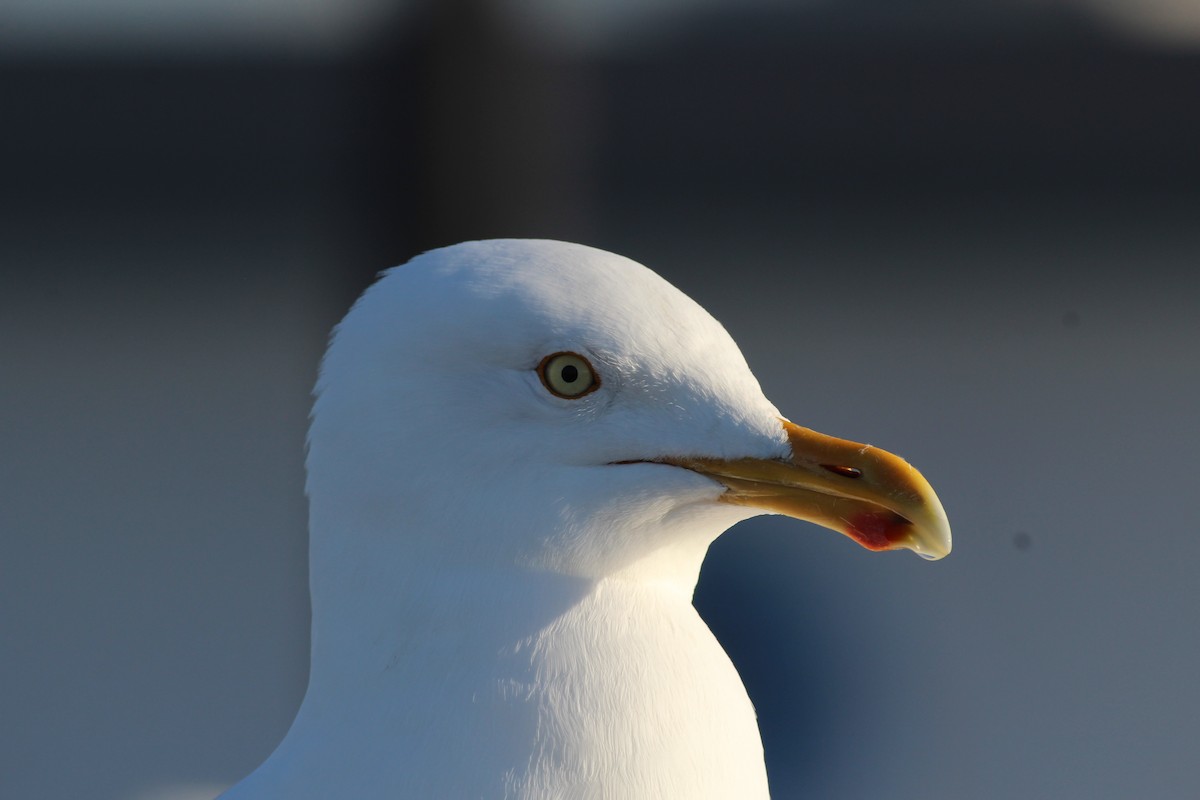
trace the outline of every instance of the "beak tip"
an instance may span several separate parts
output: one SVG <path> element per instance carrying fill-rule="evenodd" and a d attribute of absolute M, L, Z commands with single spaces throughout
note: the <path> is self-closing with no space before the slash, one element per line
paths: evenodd
<path fill-rule="evenodd" d="M 915 545 L 908 548 L 923 559 L 929 561 L 935 561 L 943 559 L 950 554 L 952 548 L 951 543 L 947 542 L 936 549 L 932 549 L 926 546 Z"/>
<path fill-rule="evenodd" d="M 942 559 L 951 553 L 953 544 L 949 525 L 944 516 L 932 524 L 920 529 L 902 546 L 915 553 L 925 560 L 934 561 Z"/>

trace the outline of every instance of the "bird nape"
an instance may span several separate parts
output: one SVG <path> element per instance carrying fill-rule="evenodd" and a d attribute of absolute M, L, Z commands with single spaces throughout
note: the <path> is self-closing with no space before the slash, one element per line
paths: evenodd
<path fill-rule="evenodd" d="M 384 273 L 337 326 L 321 368 L 308 443 L 312 637 L 310 685 L 290 731 L 266 762 L 224 796 L 230 800 L 329 798 L 766 798 L 768 787 L 755 713 L 733 665 L 690 603 L 709 544 L 732 524 L 760 513 L 782 513 L 839 531 L 871 550 L 906 548 L 933 560 L 950 552 L 950 530 L 938 498 L 919 472 L 886 451 L 816 433 L 786 420 L 764 396 L 733 339 L 705 310 L 653 272 L 628 259 L 584 246 L 553 241 L 497 240 L 465 243 L 429 252 Z"/>

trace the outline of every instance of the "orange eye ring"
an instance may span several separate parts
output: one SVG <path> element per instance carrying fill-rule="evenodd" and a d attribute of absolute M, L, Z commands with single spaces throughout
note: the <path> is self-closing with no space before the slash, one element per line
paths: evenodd
<path fill-rule="evenodd" d="M 557 397 L 565 399 L 577 399 L 597 390 L 600 386 L 600 378 L 587 358 L 577 353 L 564 351 L 550 354 L 543 358 L 537 368 L 538 377 L 547 390 Z"/>

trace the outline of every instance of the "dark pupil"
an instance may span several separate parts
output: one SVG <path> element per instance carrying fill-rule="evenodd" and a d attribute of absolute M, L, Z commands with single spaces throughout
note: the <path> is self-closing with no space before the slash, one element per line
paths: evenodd
<path fill-rule="evenodd" d="M 561 375 L 562 379 L 567 383 L 573 383 L 579 378 L 578 368 L 573 365 L 567 365 L 562 368 Z"/>

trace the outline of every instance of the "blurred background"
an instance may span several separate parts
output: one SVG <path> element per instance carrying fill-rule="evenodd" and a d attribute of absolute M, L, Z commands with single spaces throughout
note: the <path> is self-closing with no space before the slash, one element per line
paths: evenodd
<path fill-rule="evenodd" d="M 207 798 L 252 770 L 284 735 L 306 685 L 308 625 L 303 447 L 310 390 L 328 330 L 378 271 L 433 246 L 498 235 L 573 239 L 625 254 L 658 270 L 728 325 L 775 404 L 801 425 L 886 447 L 914 461 L 938 490 L 955 528 L 955 553 L 934 565 L 904 554 L 873 555 L 820 528 L 770 517 L 744 523 L 714 545 L 695 602 L 739 667 L 759 712 L 775 798 L 1180 798 L 1200 795 L 1200 636 L 1197 631 L 1200 512 L 1195 501 L 1200 381 L 1200 6 L 1188 0 L 294 0 L 7 0 L 0 12 L 0 797 L 177 800 Z"/>

